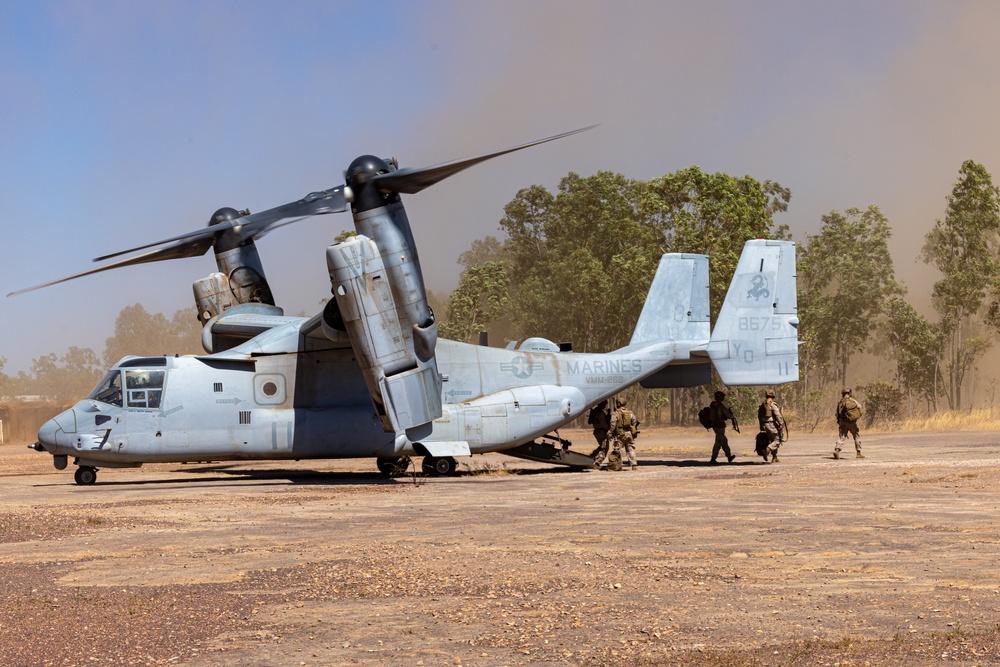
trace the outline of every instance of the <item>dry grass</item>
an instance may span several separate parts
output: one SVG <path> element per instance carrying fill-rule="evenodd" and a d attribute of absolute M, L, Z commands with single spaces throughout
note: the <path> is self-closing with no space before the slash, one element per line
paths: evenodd
<path fill-rule="evenodd" d="M 968 411 L 942 411 L 928 417 L 914 417 L 898 423 L 891 428 L 883 430 L 908 432 L 925 431 L 981 431 L 1000 430 L 1000 410 L 992 409 L 975 409 Z"/>
<path fill-rule="evenodd" d="M 510 475 L 519 474 L 521 471 L 513 467 L 507 462 L 500 462 L 478 461 L 465 464 L 468 468 L 468 473 L 474 476 L 489 475 Z"/>

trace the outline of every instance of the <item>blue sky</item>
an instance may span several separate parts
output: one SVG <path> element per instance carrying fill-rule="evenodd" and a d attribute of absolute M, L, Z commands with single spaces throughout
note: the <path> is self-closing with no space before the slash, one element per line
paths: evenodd
<path fill-rule="evenodd" d="M 403 166 L 422 166 L 501 148 L 596 122 L 595 131 L 488 162 L 405 200 L 430 289 L 448 290 L 458 282 L 457 256 L 475 239 L 497 233 L 503 205 L 522 187 L 537 183 L 553 189 L 564 174 L 611 170 L 644 180 L 690 166 L 777 181 L 793 190 L 790 210 L 777 220 L 790 225 L 796 239 L 817 231 L 824 212 L 877 203 L 894 226 L 894 262 L 916 298 L 929 291 L 933 275 L 916 261 L 923 236 L 943 211 L 962 161 L 971 157 L 997 175 L 1000 43 L 995 39 L 1000 5 L 988 2 L 597 2 L 590 0 L 482 2 L 39 2 L 0 2 L 0 223 L 4 232 L 0 282 L 3 293 L 90 268 L 92 257 L 199 228 L 221 205 L 262 210 L 341 183 L 343 169 L 359 154 L 396 155 Z M 168 315 L 193 306 L 190 283 L 215 269 L 210 253 L 200 258 L 122 269 L 0 301 L 0 351 L 9 372 L 28 368 L 35 357 L 79 345 L 101 352 L 120 308 L 137 302 Z M 322 216 L 278 231 L 258 243 L 276 298 L 289 314 L 315 311 L 329 290 L 323 251 L 337 234 L 352 225 L 349 214 Z"/>

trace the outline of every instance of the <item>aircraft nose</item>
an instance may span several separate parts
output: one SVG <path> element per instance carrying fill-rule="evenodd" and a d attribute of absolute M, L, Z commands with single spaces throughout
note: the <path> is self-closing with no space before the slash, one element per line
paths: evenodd
<path fill-rule="evenodd" d="M 38 441 L 49 450 L 51 451 L 57 448 L 59 444 L 57 441 L 58 434 L 63 433 L 62 429 L 55 419 L 50 419 L 41 426 L 38 432 Z"/>
<path fill-rule="evenodd" d="M 73 438 L 77 431 L 77 412 L 71 408 L 59 414 L 42 425 L 38 433 L 39 442 L 51 453 L 55 453 L 61 448 L 72 448 Z"/>

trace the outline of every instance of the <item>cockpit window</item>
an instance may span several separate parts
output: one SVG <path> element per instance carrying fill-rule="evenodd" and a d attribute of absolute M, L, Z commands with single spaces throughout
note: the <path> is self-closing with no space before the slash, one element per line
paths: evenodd
<path fill-rule="evenodd" d="M 122 408 L 123 400 L 121 381 L 121 373 L 117 370 L 113 370 L 108 372 L 97 386 L 87 398 Z"/>
<path fill-rule="evenodd" d="M 126 407 L 135 408 L 160 408 L 165 371 L 161 370 L 125 370 L 126 390 Z"/>

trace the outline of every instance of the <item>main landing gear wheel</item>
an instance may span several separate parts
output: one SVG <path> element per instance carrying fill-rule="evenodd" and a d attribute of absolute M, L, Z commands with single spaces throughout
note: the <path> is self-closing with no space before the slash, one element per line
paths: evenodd
<path fill-rule="evenodd" d="M 79 466 L 75 472 L 74 476 L 76 484 L 81 485 L 93 485 L 96 481 L 97 475 L 97 471 L 95 468 L 88 466 Z"/>
<path fill-rule="evenodd" d="M 457 461 L 452 457 L 442 457 L 424 456 L 422 463 L 422 468 L 423 472 L 436 476 L 449 476 L 455 474 L 457 467 Z"/>
<path fill-rule="evenodd" d="M 377 465 L 378 469 L 382 474 L 390 477 L 394 477 L 402 475 L 406 473 L 410 465 L 410 457 L 399 457 L 397 458 L 377 458 Z"/>

